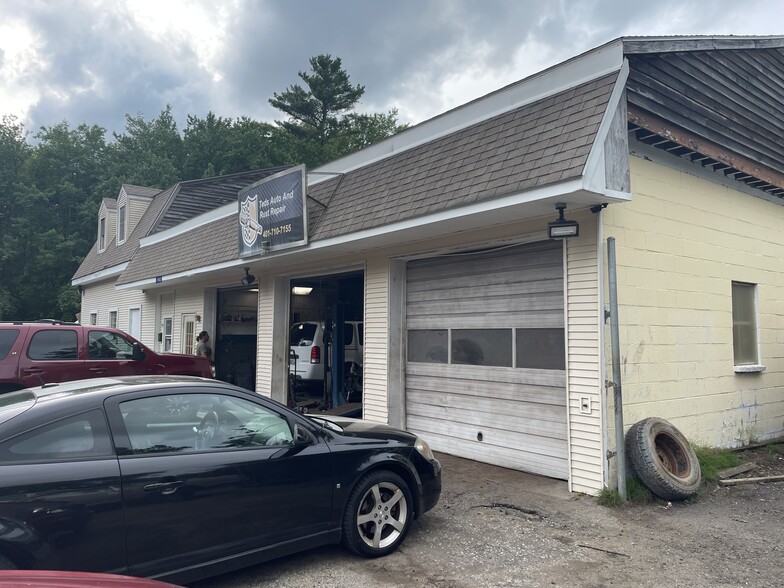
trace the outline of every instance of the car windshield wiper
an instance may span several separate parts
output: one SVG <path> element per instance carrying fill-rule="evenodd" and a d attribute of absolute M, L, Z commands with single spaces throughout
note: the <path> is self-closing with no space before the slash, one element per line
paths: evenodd
<path fill-rule="evenodd" d="M 343 428 L 338 425 L 332 421 L 325 418 L 316 416 L 311 414 L 307 414 L 308 418 L 320 422 L 322 428 L 326 428 L 325 427 L 337 432 L 343 432 Z"/>

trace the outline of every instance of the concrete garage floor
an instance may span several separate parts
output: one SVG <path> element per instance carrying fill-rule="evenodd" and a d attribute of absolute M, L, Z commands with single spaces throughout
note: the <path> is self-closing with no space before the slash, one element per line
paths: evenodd
<path fill-rule="evenodd" d="M 780 586 L 784 584 L 784 483 L 726 488 L 709 486 L 697 500 L 665 508 L 664 503 L 614 509 L 599 507 L 593 498 L 567 493 L 566 483 L 439 454 L 443 467 L 444 490 L 439 505 L 415 523 L 401 549 L 386 558 L 366 561 L 338 547 L 318 549 L 195 584 L 202 588 L 274 586 L 281 587 L 409 587 L 413 588 L 514 587 L 603 587 L 607 586 L 696 587 Z"/>

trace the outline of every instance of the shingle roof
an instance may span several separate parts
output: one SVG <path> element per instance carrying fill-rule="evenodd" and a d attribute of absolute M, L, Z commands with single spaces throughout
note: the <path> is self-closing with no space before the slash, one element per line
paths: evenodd
<path fill-rule="evenodd" d="M 169 197 L 175 189 L 176 185 L 164 191 L 160 191 L 150 204 L 125 242 L 119 246 L 115 246 L 116 236 L 112 240 L 104 251 L 99 254 L 95 243 L 75 273 L 72 279 L 77 279 L 96 272 L 116 266 L 129 261 L 137 251 L 140 238 L 147 235 L 150 229 Z"/>
<path fill-rule="evenodd" d="M 129 196 L 139 196 L 144 197 L 151 198 L 161 192 L 161 189 L 157 188 L 152 188 L 140 186 L 129 184 L 123 184 L 122 187 Z"/>
<path fill-rule="evenodd" d="M 577 177 L 581 175 L 617 78 L 617 72 L 521 107 L 441 138 L 311 187 L 307 193 L 328 206 L 310 205 L 309 212 L 312 216 L 311 240 L 323 239 L 383 225 L 482 201 Z"/>
<path fill-rule="evenodd" d="M 134 189 L 136 195 L 144 195 L 143 191 L 152 191 L 156 194 L 134 229 L 123 244 L 115 246 L 113 240 L 103 253 L 98 253 L 96 245 L 91 249 L 74 275 L 75 279 L 130 261 L 138 250 L 140 239 L 175 225 L 213 209 L 218 208 L 229 202 L 236 202 L 239 190 L 269 175 L 276 173 L 290 166 L 284 166 L 204 179 L 180 182 L 163 191 L 124 184 L 123 188 L 128 192 L 128 188 Z"/>
<path fill-rule="evenodd" d="M 102 201 L 102 205 L 108 210 L 116 210 L 117 206 L 117 199 L 103 198 Z"/>
<path fill-rule="evenodd" d="M 310 187 L 308 203 L 310 241 L 328 238 L 494 198 L 577 177 L 581 175 L 618 75 L 612 74 L 495 117 L 465 129 Z M 238 257 L 237 215 L 232 215 L 169 239 L 140 249 L 117 282 L 123 284 L 231 260 Z"/>
<path fill-rule="evenodd" d="M 201 226 L 170 239 L 140 248 L 118 280 L 117 284 L 125 284 L 146 278 L 173 274 L 200 266 L 236 259 L 239 252 L 238 243 L 237 214 Z"/>

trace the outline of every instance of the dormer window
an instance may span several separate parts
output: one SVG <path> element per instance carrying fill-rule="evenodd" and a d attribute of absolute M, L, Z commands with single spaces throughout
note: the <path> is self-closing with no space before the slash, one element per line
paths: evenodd
<path fill-rule="evenodd" d="M 117 241 L 119 245 L 124 242 L 126 238 L 126 205 L 119 206 L 118 217 Z"/>
<path fill-rule="evenodd" d="M 104 251 L 106 247 L 106 217 L 101 217 L 99 221 L 99 252 Z"/>

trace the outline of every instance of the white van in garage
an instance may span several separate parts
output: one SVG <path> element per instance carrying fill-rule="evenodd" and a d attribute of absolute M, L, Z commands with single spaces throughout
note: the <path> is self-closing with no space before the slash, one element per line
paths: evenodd
<path fill-rule="evenodd" d="M 290 332 L 290 373 L 307 384 L 315 384 L 323 382 L 324 376 L 324 365 L 332 360 L 326 357 L 326 347 L 324 343 L 324 322 L 300 322 L 292 325 Z M 363 346 L 364 334 L 363 321 L 346 321 L 344 325 L 344 337 L 345 353 L 344 360 L 347 370 L 352 366 L 361 369 L 363 362 Z"/>

